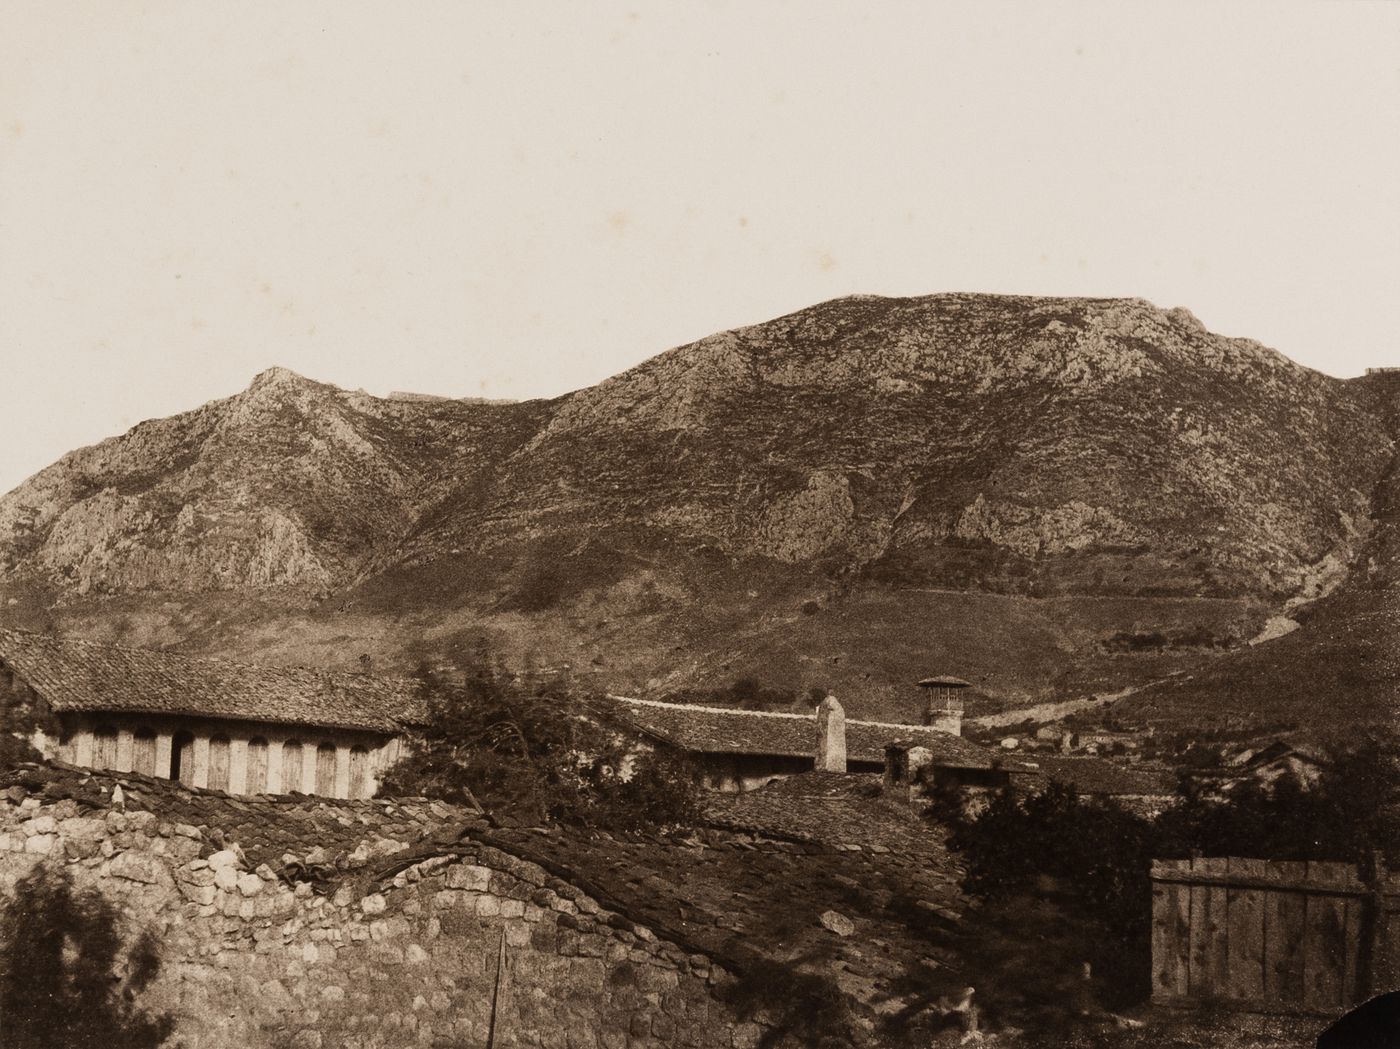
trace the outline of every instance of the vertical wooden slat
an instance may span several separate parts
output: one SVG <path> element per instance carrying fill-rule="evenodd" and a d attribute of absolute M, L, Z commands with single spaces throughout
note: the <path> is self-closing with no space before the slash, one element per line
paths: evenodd
<path fill-rule="evenodd" d="M 1344 926 L 1342 993 L 1341 1004 L 1350 1007 L 1365 998 L 1364 989 L 1360 987 L 1359 974 L 1361 943 L 1362 913 L 1367 901 L 1361 895 L 1344 900 L 1343 922 Z"/>
<path fill-rule="evenodd" d="M 226 736 L 218 735 L 211 738 L 209 744 L 209 765 L 207 777 L 207 787 L 211 789 L 227 791 L 230 785 L 230 741 Z"/>
<path fill-rule="evenodd" d="M 1209 887 L 1202 884 L 1190 885 L 1190 917 L 1188 994 L 1193 998 L 1204 998 L 1212 996 L 1215 990 L 1209 982 L 1209 964 L 1212 930 L 1210 924 L 1210 912 L 1211 896 Z M 1192 871 L 1202 869 L 1203 860 L 1192 860 Z"/>
<path fill-rule="evenodd" d="M 349 785 L 348 796 L 353 799 L 361 799 L 370 797 L 369 782 L 369 757 L 366 748 L 360 744 L 351 748 L 349 755 Z"/>
<path fill-rule="evenodd" d="M 1371 993 L 1378 993 L 1388 988 L 1400 986 L 1400 900 L 1386 892 L 1382 897 L 1379 914 L 1376 919 L 1378 923 L 1376 956 L 1373 960 Z"/>
<path fill-rule="evenodd" d="M 156 736 L 152 730 L 143 728 L 135 732 L 133 739 L 132 771 L 138 773 L 150 776 L 154 776 L 156 772 Z"/>
<path fill-rule="evenodd" d="M 1227 993 L 1228 957 L 1227 889 L 1220 885 L 1211 885 L 1207 887 L 1206 924 L 1206 953 L 1203 983 L 1207 990 L 1204 996 L 1214 998 L 1224 997 Z M 1227 869 L 1227 860 L 1223 858 L 1204 858 L 1196 862 L 1196 869 L 1210 875 L 1224 876 Z"/>
<path fill-rule="evenodd" d="M 268 781 L 268 760 L 269 748 L 267 740 L 261 737 L 257 737 L 249 741 L 247 749 L 247 768 L 245 784 L 245 791 L 249 794 L 260 794 L 266 792 Z"/>
<path fill-rule="evenodd" d="M 1175 994 L 1175 977 L 1171 970 L 1173 962 L 1169 949 L 1168 933 L 1172 903 L 1169 884 L 1154 881 L 1152 885 L 1152 914 L 1151 937 L 1152 965 L 1152 995 L 1155 1000 L 1170 1000 Z"/>
<path fill-rule="evenodd" d="M 97 769 L 113 770 L 117 768 L 118 734 L 116 728 L 109 726 L 100 726 L 94 734 L 95 745 L 92 766 Z"/>
<path fill-rule="evenodd" d="M 191 787 L 195 785 L 195 744 L 193 734 L 182 730 L 174 735 L 172 745 L 174 756 L 172 760 L 172 771 L 179 773 L 174 776 L 182 786 Z"/>
<path fill-rule="evenodd" d="M 1178 883 L 1173 885 L 1171 923 L 1170 949 L 1172 953 L 1173 993 L 1175 997 L 1184 998 L 1188 993 L 1189 955 L 1191 915 L 1191 898 L 1189 885 Z"/>
<path fill-rule="evenodd" d="M 1152 959 L 1153 997 L 1159 999 L 1174 999 L 1182 997 L 1187 993 L 1189 954 L 1190 897 L 1189 887 L 1173 881 L 1163 882 L 1153 881 Z M 1189 870 L 1189 861 L 1155 861 L 1152 870 L 1154 875 L 1160 874 L 1178 877 Z"/>
<path fill-rule="evenodd" d="M 1263 890 L 1231 887 L 1228 891 L 1228 992 L 1228 998 L 1241 1001 L 1256 1001 L 1262 998 L 1264 982 L 1264 929 Z M 1264 860 L 1232 858 L 1226 862 L 1229 873 L 1254 878 L 1263 877 L 1266 865 Z"/>
<path fill-rule="evenodd" d="M 1305 992 L 1304 1005 L 1311 1009 L 1330 1011 L 1341 1006 L 1345 963 L 1345 930 L 1344 905 L 1341 897 L 1314 893 L 1307 897 L 1305 908 L 1304 961 Z M 1331 885 L 1339 882 L 1339 863 L 1308 862 L 1307 880 L 1322 885 Z"/>
<path fill-rule="evenodd" d="M 315 780 L 315 792 L 319 795 L 326 797 L 334 797 L 336 793 L 336 748 L 334 744 L 328 743 L 323 743 L 317 748 L 316 755 Z"/>
<path fill-rule="evenodd" d="M 1267 893 L 1265 901 L 1265 937 L 1264 998 L 1271 1004 L 1286 1007 L 1296 1007 L 1304 999 L 1304 958 L 1303 949 L 1305 906 L 1304 896 L 1296 887 L 1305 878 L 1306 866 L 1303 862 L 1284 861 L 1273 864 L 1280 883 L 1279 890 Z"/>
<path fill-rule="evenodd" d="M 282 749 L 281 778 L 283 793 L 300 792 L 304 791 L 303 768 L 303 744 L 296 740 L 285 741 Z"/>

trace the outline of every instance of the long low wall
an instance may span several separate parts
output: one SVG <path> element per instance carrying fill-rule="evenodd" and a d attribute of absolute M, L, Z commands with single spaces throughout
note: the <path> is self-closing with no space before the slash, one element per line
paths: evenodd
<path fill-rule="evenodd" d="M 140 1004 L 172 1015 L 177 1024 L 174 1038 L 189 1049 L 471 1046 L 628 1047 L 690 1046 L 752 1049 L 764 1029 L 736 1019 L 715 995 L 731 978 L 707 958 L 669 944 L 532 864 L 485 845 L 464 843 L 455 855 L 430 857 L 377 881 L 371 871 L 408 847 L 402 841 L 366 840 L 337 884 L 314 884 L 261 865 L 250 871 L 233 843 L 216 841 L 218 830 L 167 822 L 152 813 L 80 808 L 73 800 L 46 801 L 15 791 L 0 795 L 0 903 L 20 879 L 41 863 L 68 869 L 78 887 L 95 887 L 119 907 L 127 937 L 149 929 L 161 945 L 162 969 Z"/>
<path fill-rule="evenodd" d="M 230 794 L 288 793 L 293 791 L 337 798 L 367 798 L 373 795 L 383 771 L 399 757 L 400 740 L 375 734 L 308 727 L 300 728 L 229 720 L 152 716 L 64 714 L 65 730 L 62 739 L 42 738 L 38 743 L 47 756 L 78 766 L 176 779 L 186 786 L 224 790 Z"/>

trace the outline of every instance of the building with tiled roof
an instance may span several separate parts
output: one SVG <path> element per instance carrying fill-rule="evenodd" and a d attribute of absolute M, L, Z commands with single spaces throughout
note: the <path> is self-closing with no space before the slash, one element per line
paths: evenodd
<path fill-rule="evenodd" d="M 1082 796 L 1122 799 L 1164 799 L 1174 794 L 1177 780 L 1171 770 L 1162 767 L 1142 765 L 1135 766 L 1125 765 L 1090 756 L 1055 756 L 1037 754 L 1034 759 L 1017 761 L 1013 770 L 1019 773 L 1065 783 Z"/>
<path fill-rule="evenodd" d="M 593 701 L 597 711 L 606 717 L 645 736 L 686 753 L 701 766 L 708 788 L 729 792 L 750 790 L 781 778 L 813 769 L 818 737 L 817 715 L 714 707 L 610 696 Z M 911 741 L 929 750 L 935 763 L 946 768 L 990 769 L 993 756 L 985 749 L 936 725 L 921 725 L 844 719 L 846 769 L 854 773 L 883 772 L 886 746 L 895 741 Z"/>
<path fill-rule="evenodd" d="M 4 629 L 0 631 L 0 701 L 31 705 L 57 729 L 37 740 L 43 752 L 76 765 L 158 776 L 237 794 L 305 792 L 335 797 L 371 797 L 380 772 L 397 758 L 402 727 L 421 717 L 415 682 L 310 669 L 263 666 Z"/>

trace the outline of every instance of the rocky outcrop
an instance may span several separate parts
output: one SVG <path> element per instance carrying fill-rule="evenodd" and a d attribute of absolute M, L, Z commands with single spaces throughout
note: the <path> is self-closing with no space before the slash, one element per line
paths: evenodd
<path fill-rule="evenodd" d="M 1291 594 L 1325 561 L 1349 561 L 1390 443 L 1379 423 L 1342 383 L 1302 368 L 1252 342 L 1213 336 L 1184 311 L 1163 311 L 1139 300 L 1083 300 L 944 295 L 921 299 L 849 298 L 685 346 L 552 404 L 486 405 L 456 401 L 376 400 L 271 368 L 235 397 L 74 453 L 0 501 L 0 550 L 10 573 L 38 573 L 81 590 L 205 589 L 288 586 L 323 592 L 399 564 L 428 562 L 451 549 L 486 550 L 553 535 L 606 535 L 646 521 L 678 540 L 787 563 L 834 562 L 856 569 L 890 553 L 936 573 L 932 550 L 947 540 L 990 547 L 1021 562 L 1025 579 L 1062 575 L 1061 561 L 1144 547 L 1177 566 L 1169 574 L 1129 580 L 1130 589 Z"/>
<path fill-rule="evenodd" d="M 473 631 L 532 637 L 567 612 L 572 632 L 547 658 L 613 664 L 618 624 L 625 619 L 636 647 L 624 689 L 749 672 L 742 664 L 835 667 L 845 652 L 873 658 L 856 621 L 810 612 L 802 630 L 776 602 L 820 611 L 856 591 L 886 626 L 871 629 L 889 648 L 892 625 L 908 634 L 890 678 L 920 676 L 932 643 L 965 665 L 994 666 L 1009 643 L 984 628 L 957 633 L 942 613 L 916 623 L 910 591 L 1046 598 L 1235 601 L 1234 622 L 1203 608 L 1199 621 L 1156 624 L 1243 639 L 1340 585 L 1372 543 L 1373 495 L 1394 450 L 1384 401 L 1365 380 L 1341 381 L 1303 368 L 1252 341 L 1212 335 L 1189 313 L 1136 300 L 1040 298 L 954 294 L 905 299 L 864 296 L 838 300 L 671 350 L 600 384 L 548 402 L 499 403 L 371 398 L 270 369 L 242 393 L 70 454 L 0 500 L 0 606 L 47 611 L 83 596 L 121 598 L 126 616 L 171 600 L 212 606 L 216 595 L 262 595 L 280 608 L 368 606 L 383 616 L 467 608 Z M 1095 661 L 1096 638 L 1155 626 L 1139 606 L 1108 622 L 1102 606 L 1050 638 L 1030 626 L 1009 647 Z M 1073 683 L 1040 669 L 1005 693 L 1044 700 Z M 1093 691 L 1127 686 L 1118 661 L 1085 675 Z M 158 637 L 198 631 L 173 613 Z M 799 687 L 846 684 L 816 669 Z"/>
<path fill-rule="evenodd" d="M 396 403 L 315 383 L 276 367 L 259 375 L 245 392 L 177 417 L 142 424 L 125 435 L 71 453 L 0 500 L 0 566 L 11 576 L 40 577 L 84 592 L 186 591 L 285 587 L 320 594 L 350 581 L 375 554 L 382 553 L 413 527 L 433 491 L 470 473 L 458 460 L 474 450 L 496 409 L 462 402 Z M 512 440 L 510 425 L 491 433 L 486 442 Z"/>

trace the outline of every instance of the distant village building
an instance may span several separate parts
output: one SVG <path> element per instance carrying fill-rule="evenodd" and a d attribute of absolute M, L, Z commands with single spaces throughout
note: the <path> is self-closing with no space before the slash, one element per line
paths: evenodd
<path fill-rule="evenodd" d="M 1070 787 L 1080 798 L 1111 800 L 1129 810 L 1146 815 L 1154 814 L 1172 803 L 1176 783 L 1169 769 L 1138 765 L 1128 767 L 1095 757 L 1035 756 L 1034 760 L 1011 756 L 971 745 L 952 754 L 927 747 L 923 740 L 900 739 L 887 745 L 883 784 L 885 794 L 913 800 L 930 790 L 956 792 L 973 812 L 984 806 L 994 792 L 1006 788 L 1023 795 L 1037 794 L 1057 781 Z"/>
<path fill-rule="evenodd" d="M 1207 789 L 1222 796 L 1243 788 L 1273 789 L 1284 783 L 1303 789 L 1311 789 L 1331 764 L 1331 757 L 1325 748 L 1311 741 L 1279 739 L 1261 747 L 1250 747 L 1224 757 L 1219 767 L 1193 770 L 1192 778 Z"/>
<path fill-rule="evenodd" d="M 907 800 L 916 798 L 929 789 L 971 792 L 988 792 L 1009 785 L 1011 781 L 1004 759 L 994 751 L 959 738 L 960 746 L 930 745 L 928 736 L 905 736 L 886 744 L 883 784 L 887 793 L 895 794 Z"/>
<path fill-rule="evenodd" d="M 0 701 L 30 704 L 58 726 L 58 732 L 34 741 L 45 756 L 80 766 L 168 778 L 189 786 L 246 794 L 299 792 L 337 798 L 368 798 L 374 794 L 380 774 L 398 758 L 402 729 L 419 715 L 415 682 L 309 669 L 261 666 L 0 629 Z"/>
<path fill-rule="evenodd" d="M 1054 780 L 1071 787 L 1080 798 L 1110 800 L 1129 810 L 1145 816 L 1154 815 L 1172 804 L 1176 794 L 1176 776 L 1169 768 L 1144 764 L 1125 765 L 1093 756 L 1054 756 L 1038 754 L 1008 762 L 1011 782 L 1019 789 L 1032 793 L 1042 790 Z"/>
<path fill-rule="evenodd" d="M 816 770 L 858 773 L 882 773 L 885 768 L 885 747 L 892 741 L 904 739 L 918 742 L 946 764 L 988 765 L 986 750 L 938 726 L 847 719 L 835 698 L 815 715 L 703 706 L 611 696 L 597 702 L 599 713 L 621 726 L 630 728 L 653 742 L 674 748 L 690 757 L 699 765 L 706 788 L 727 792 L 749 791 L 778 779 Z M 836 759 L 838 731 L 844 733 L 844 763 Z"/>

